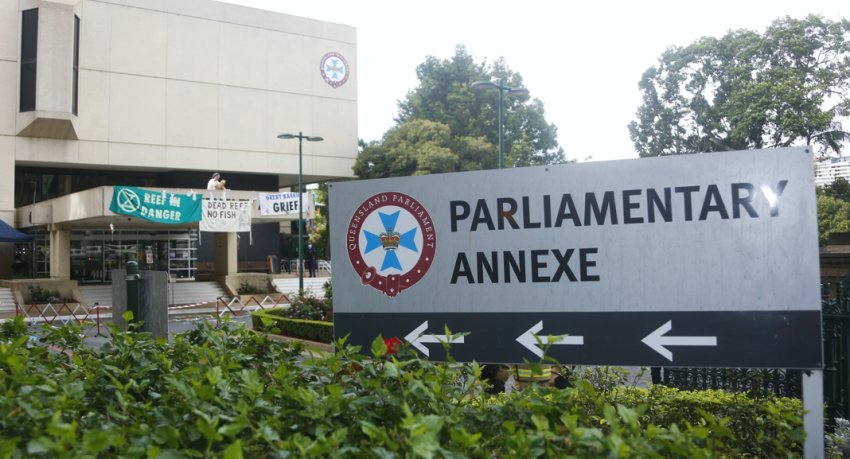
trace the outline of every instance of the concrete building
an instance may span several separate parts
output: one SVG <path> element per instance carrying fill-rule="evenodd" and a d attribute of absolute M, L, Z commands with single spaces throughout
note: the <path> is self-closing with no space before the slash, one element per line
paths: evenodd
<path fill-rule="evenodd" d="M 36 275 L 85 282 L 108 282 L 110 269 L 121 267 L 127 259 L 137 259 L 144 268 L 168 270 L 174 278 L 191 278 L 203 264 L 221 274 L 237 272 L 239 264 L 264 263 L 268 254 L 278 254 L 281 218 L 263 218 L 253 209 L 252 245 L 235 233 L 199 233 L 198 224 L 162 225 L 109 212 L 113 186 L 125 185 L 172 193 L 204 190 L 212 172 L 217 171 L 226 179 L 230 198 L 252 199 L 260 191 L 277 191 L 297 184 L 299 141 L 277 139 L 279 133 L 292 132 L 324 137 L 322 142 L 303 142 L 304 183 L 350 177 L 357 152 L 357 78 L 356 31 L 352 27 L 204 0 L 0 0 L 0 220 L 36 237 L 32 247 L 0 243 L 0 279 L 9 277 L 16 263 L 34 266 Z"/>
<path fill-rule="evenodd" d="M 850 158 L 842 157 L 830 157 L 825 159 L 815 162 L 815 182 L 816 186 L 823 186 L 832 184 L 835 179 L 840 177 L 850 181 Z"/>

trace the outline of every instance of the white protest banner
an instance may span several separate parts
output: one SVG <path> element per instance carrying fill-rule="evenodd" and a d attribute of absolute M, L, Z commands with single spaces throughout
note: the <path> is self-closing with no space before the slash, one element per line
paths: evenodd
<path fill-rule="evenodd" d="M 251 209 L 252 201 L 242 200 L 204 199 L 202 205 L 202 218 L 199 224 L 200 231 L 215 232 L 249 232 L 251 229 Z"/>
<path fill-rule="evenodd" d="M 265 193 L 259 192 L 260 208 L 260 214 L 264 216 L 285 215 L 293 215 L 299 213 L 299 194 L 295 192 Z M 303 210 L 305 218 L 313 218 L 312 193 L 304 193 L 302 198 L 304 208 Z"/>

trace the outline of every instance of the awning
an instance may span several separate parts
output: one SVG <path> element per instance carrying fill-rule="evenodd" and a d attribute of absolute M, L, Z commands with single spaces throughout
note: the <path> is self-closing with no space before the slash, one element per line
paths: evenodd
<path fill-rule="evenodd" d="M 17 243 L 32 242 L 33 237 L 16 230 L 2 220 L 0 220 L 0 242 L 8 242 Z"/>

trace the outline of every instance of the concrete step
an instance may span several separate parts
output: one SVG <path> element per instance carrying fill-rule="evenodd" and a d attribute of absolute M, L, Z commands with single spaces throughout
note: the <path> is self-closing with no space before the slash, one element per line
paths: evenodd
<path fill-rule="evenodd" d="M 10 289 L 6 288 L 0 288 L 0 312 L 15 312 L 15 299 Z"/>
<path fill-rule="evenodd" d="M 330 282 L 331 278 L 329 277 L 316 277 L 314 278 L 306 277 L 303 279 L 304 283 L 304 290 L 309 294 L 318 298 L 324 298 L 324 291 L 323 287 L 326 282 Z M 274 284 L 279 291 L 288 295 L 298 294 L 299 279 L 297 278 L 278 278 L 274 279 Z"/>
<path fill-rule="evenodd" d="M 226 295 L 225 291 L 218 282 L 178 282 L 170 284 L 170 289 L 168 298 L 169 304 L 178 305 L 201 303 L 212 302 L 216 302 L 218 297 Z"/>
<path fill-rule="evenodd" d="M 180 305 L 213 302 L 217 301 L 217 298 L 226 294 L 223 288 L 216 282 L 176 282 L 168 284 L 167 299 L 170 305 Z M 87 303 L 90 307 L 96 302 L 103 306 L 111 306 L 113 302 L 112 299 L 112 284 L 103 284 L 101 285 L 80 285 L 79 289 L 83 297 L 82 300 Z"/>
<path fill-rule="evenodd" d="M 0 302 L 10 302 L 14 303 L 15 301 L 14 296 L 12 293 L 11 289 L 7 288 L 0 288 Z"/>
<path fill-rule="evenodd" d="M 78 288 L 83 298 L 79 299 L 86 303 L 92 308 L 97 303 L 101 306 L 112 306 L 112 284 L 90 284 L 88 285 L 79 285 Z"/>

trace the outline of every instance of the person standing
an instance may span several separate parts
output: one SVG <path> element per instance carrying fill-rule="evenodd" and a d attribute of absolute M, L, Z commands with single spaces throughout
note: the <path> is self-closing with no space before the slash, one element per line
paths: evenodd
<path fill-rule="evenodd" d="M 208 182 L 207 186 L 207 190 L 224 190 L 226 181 L 220 179 L 220 174 L 216 171 L 212 176 L 212 177 Z"/>
<path fill-rule="evenodd" d="M 317 256 L 315 247 L 310 243 L 307 248 L 307 256 L 306 263 L 309 270 L 309 277 L 316 277 L 317 261 Z"/>

